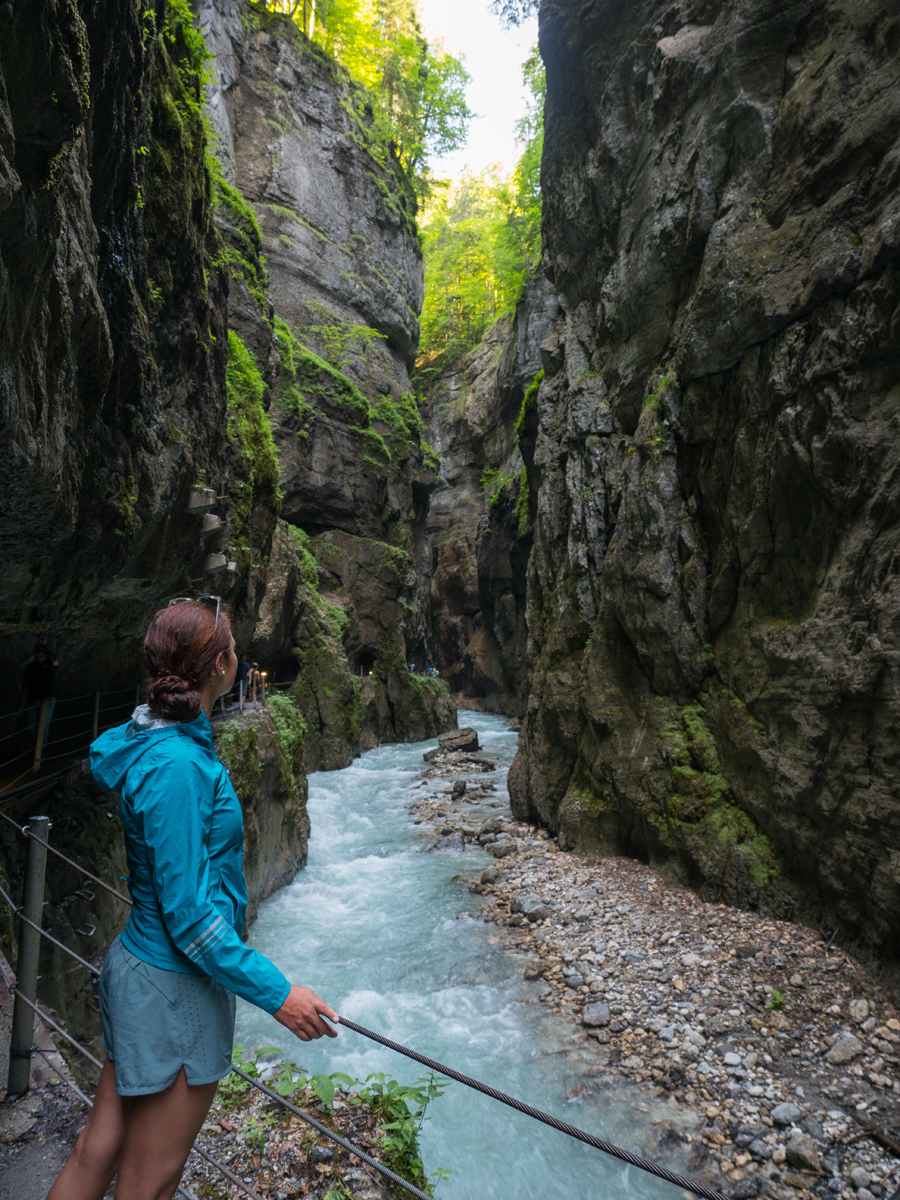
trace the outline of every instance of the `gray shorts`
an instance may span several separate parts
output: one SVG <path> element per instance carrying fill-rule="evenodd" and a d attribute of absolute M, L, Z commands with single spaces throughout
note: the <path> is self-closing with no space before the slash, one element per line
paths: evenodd
<path fill-rule="evenodd" d="M 103 1044 L 115 1067 L 117 1094 L 129 1097 L 159 1092 L 171 1086 L 183 1064 L 190 1085 L 210 1083 L 224 1077 L 231 1069 L 235 1013 L 235 995 L 209 976 L 195 976 L 157 968 L 142 961 L 125 948 L 117 936 L 111 946 L 103 966 L 99 986 Z"/>

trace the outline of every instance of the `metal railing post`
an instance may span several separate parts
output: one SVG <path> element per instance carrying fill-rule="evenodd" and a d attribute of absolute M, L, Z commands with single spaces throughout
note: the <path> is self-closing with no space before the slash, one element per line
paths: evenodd
<path fill-rule="evenodd" d="M 245 681 L 241 680 L 239 683 L 239 709 L 242 714 L 244 710 L 245 696 Z"/>
<path fill-rule="evenodd" d="M 98 690 L 94 696 L 93 718 L 92 731 L 92 740 L 96 740 L 99 733 L 99 719 L 100 697 L 100 693 Z"/>
<path fill-rule="evenodd" d="M 7 1090 L 9 1095 L 21 1095 L 28 1091 L 30 1084 L 31 1060 L 34 1031 L 34 1012 L 24 1000 L 36 1002 L 39 957 L 41 937 L 38 931 L 24 922 L 20 922 L 18 958 L 16 972 L 16 993 L 13 1012 Z M 22 914 L 36 925 L 41 926 L 47 851 L 46 847 L 31 837 L 27 849 L 23 906 Z M 29 820 L 28 831 L 47 842 L 50 824 L 46 816 L 35 816 Z"/>
<path fill-rule="evenodd" d="M 40 714 L 38 724 L 33 770 L 34 775 L 38 773 L 40 769 L 46 723 L 47 705 L 47 701 L 43 700 L 41 704 Z"/>

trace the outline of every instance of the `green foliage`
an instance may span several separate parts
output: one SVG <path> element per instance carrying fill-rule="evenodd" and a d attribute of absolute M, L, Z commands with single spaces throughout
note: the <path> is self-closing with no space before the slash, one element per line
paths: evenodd
<path fill-rule="evenodd" d="M 298 436 L 303 437 L 308 436 L 308 427 L 315 411 L 312 405 L 308 403 L 298 384 L 298 372 L 297 359 L 304 349 L 288 325 L 279 316 L 275 314 L 273 325 L 281 363 L 281 368 L 275 389 L 275 400 L 284 412 L 293 413 L 299 420 Z"/>
<path fill-rule="evenodd" d="M 266 312 L 268 281 L 265 260 L 262 250 L 262 236 L 256 215 L 239 190 L 226 180 L 217 159 L 210 154 L 207 161 L 213 188 L 214 198 L 224 222 L 227 240 L 222 253 L 223 261 L 237 278 L 242 281 L 262 312 Z"/>
<path fill-rule="evenodd" d="M 335 636 L 341 641 L 350 619 L 347 613 L 340 606 L 325 598 L 320 598 L 320 610 L 323 614 Z"/>
<path fill-rule="evenodd" d="M 343 408 L 351 419 L 365 429 L 369 423 L 369 404 L 356 384 L 342 372 L 310 350 L 295 343 L 298 380 L 307 380 L 306 391 Z"/>
<path fill-rule="evenodd" d="M 479 482 L 482 493 L 488 496 L 489 505 L 493 505 L 498 499 L 503 490 L 514 480 L 515 475 L 505 474 L 498 469 L 488 468 L 483 472 Z"/>
<path fill-rule="evenodd" d="M 189 0 L 167 0 L 162 35 L 173 45 L 180 38 L 186 48 L 189 67 L 200 76 L 199 82 L 206 82 L 205 65 L 211 58 L 202 35 L 194 24 L 194 15 Z M 148 7 L 143 16 L 155 20 L 154 10 Z"/>
<path fill-rule="evenodd" d="M 310 540 L 309 536 L 303 529 L 290 524 L 289 528 L 297 543 L 300 555 L 300 559 L 304 577 L 307 587 L 314 592 L 318 592 L 318 568 L 315 558 L 309 548 Z"/>
<path fill-rule="evenodd" d="M 523 466 L 518 474 L 519 488 L 515 509 L 517 520 L 517 535 L 520 539 L 525 537 L 528 532 L 530 491 L 528 481 L 526 468 Z"/>
<path fill-rule="evenodd" d="M 411 1085 L 403 1085 L 384 1073 L 376 1073 L 368 1075 L 364 1085 L 357 1088 L 360 1099 L 372 1106 L 380 1120 L 380 1139 L 385 1163 L 398 1173 L 415 1182 L 425 1181 L 425 1173 L 418 1147 L 418 1142 L 428 1105 L 440 1096 L 448 1085 L 432 1073 Z"/>
<path fill-rule="evenodd" d="M 227 435 L 230 443 L 240 453 L 246 477 L 241 481 L 240 493 L 232 508 L 232 533 L 238 538 L 246 527 L 253 501 L 253 489 L 260 485 L 270 486 L 275 495 L 276 506 L 280 508 L 280 494 L 278 486 L 278 460 L 270 423 L 263 404 L 265 384 L 255 359 L 234 330 L 228 330 L 229 353 L 226 371 L 228 403 Z"/>
<path fill-rule="evenodd" d="M 329 325 L 322 324 L 309 326 L 309 330 L 321 341 L 325 349 L 325 357 L 335 367 L 341 370 L 352 363 L 355 357 L 363 356 L 372 344 L 380 340 L 386 340 L 386 336 L 373 328 L 345 322 Z"/>
<path fill-rule="evenodd" d="M 783 1009 L 787 1000 L 787 996 L 772 988 L 770 991 L 766 1006 L 767 1010 L 772 1011 L 779 1011 Z"/>
<path fill-rule="evenodd" d="M 545 376 L 545 372 L 542 368 L 535 376 L 524 395 L 516 425 L 517 440 L 520 441 L 530 424 L 532 424 L 536 416 L 537 404 L 537 395 L 541 384 Z"/>
<path fill-rule="evenodd" d="M 778 877 L 779 869 L 769 840 L 759 829 L 752 817 L 734 803 L 730 787 L 722 772 L 717 747 L 706 724 L 704 707 L 697 703 L 679 709 L 660 699 L 661 708 L 668 707 L 670 719 L 664 729 L 667 737 L 666 753 L 670 763 L 673 791 L 668 800 L 668 818 L 677 824 L 699 828 L 707 842 L 724 848 L 733 847 L 744 857 L 747 873 L 761 890 Z"/>
<path fill-rule="evenodd" d="M 406 392 L 397 401 L 389 394 L 384 394 L 371 410 L 371 419 L 387 428 L 391 448 L 402 460 L 409 457 L 415 445 L 419 442 L 423 426 L 416 397 L 412 392 Z"/>
<path fill-rule="evenodd" d="M 303 755 L 307 730 L 307 724 L 303 715 L 290 696 L 282 692 L 271 690 L 267 696 L 266 708 L 277 733 L 280 753 L 278 765 L 281 785 L 292 791 L 303 773 Z"/>
<path fill-rule="evenodd" d="M 446 155 L 464 144 L 471 113 L 465 102 L 465 88 L 469 78 L 460 61 L 440 44 L 431 46 L 422 34 L 414 4 L 407 0 L 320 0 L 315 5 L 297 0 L 264 0 L 264 7 L 287 16 L 330 55 L 337 59 L 362 88 L 347 109 L 355 123 L 358 139 L 383 166 L 399 165 L 418 196 L 427 195 L 432 185 L 427 157 Z"/>
<path fill-rule="evenodd" d="M 528 114 L 517 126 L 523 153 L 511 174 L 505 177 L 495 166 L 478 175 L 464 174 L 454 186 L 433 198 L 423 214 L 423 250 L 425 261 L 425 301 L 421 317 L 420 361 L 425 363 L 439 354 L 454 359 L 478 344 L 491 324 L 500 316 L 514 309 L 525 283 L 537 274 L 541 257 L 540 226 L 541 211 L 540 168 L 543 140 L 543 107 L 545 84 L 543 65 L 536 48 L 522 69 L 531 98 Z"/>
<path fill-rule="evenodd" d="M 505 474 L 496 469 L 488 469 L 481 475 L 480 484 L 483 493 L 487 495 L 490 508 L 498 504 L 505 490 L 511 485 L 515 484 L 517 488 L 515 511 L 517 519 L 517 536 L 521 538 L 527 536 L 528 526 L 530 493 L 526 469 L 523 465 L 515 474 Z"/>
<path fill-rule="evenodd" d="M 428 1185 L 418 1146 L 418 1142 L 429 1105 L 443 1093 L 448 1085 L 432 1073 L 411 1085 L 403 1084 L 383 1073 L 372 1074 L 362 1083 L 343 1073 L 321 1074 L 309 1077 L 302 1067 L 285 1061 L 278 1064 L 274 1074 L 272 1066 L 263 1067 L 267 1074 L 266 1085 L 283 1097 L 290 1097 L 302 1089 L 311 1089 L 326 1111 L 332 1112 L 338 1088 L 349 1103 L 357 1105 L 363 1102 L 371 1108 L 377 1120 L 382 1161 L 398 1173 L 422 1185 Z M 253 1085 L 232 1072 L 219 1082 L 217 1100 L 226 1110 L 236 1108 L 245 1102 Z M 263 1073 L 256 1057 L 249 1055 L 243 1046 L 235 1045 L 231 1061 L 253 1079 L 260 1079 Z M 269 1122 L 251 1115 L 246 1126 L 247 1140 L 258 1153 L 262 1154 Z M 278 1047 L 261 1047 L 256 1055 L 281 1053 Z M 446 1176 L 446 1172 L 438 1171 L 439 1176 Z"/>
<path fill-rule="evenodd" d="M 645 399 L 643 405 L 644 411 L 649 410 L 658 411 L 660 407 L 662 395 L 669 386 L 675 388 L 679 387 L 677 378 L 673 370 L 669 370 L 662 374 L 655 388 Z"/>

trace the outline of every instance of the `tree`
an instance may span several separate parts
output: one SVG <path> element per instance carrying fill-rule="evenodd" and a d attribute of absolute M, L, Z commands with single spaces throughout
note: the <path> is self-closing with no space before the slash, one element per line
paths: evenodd
<path fill-rule="evenodd" d="M 268 9 L 286 14 L 347 69 L 351 76 L 367 90 L 372 118 L 364 116 L 365 100 L 360 104 L 359 119 L 368 123 L 370 135 L 390 154 L 395 155 L 420 198 L 430 193 L 432 182 L 428 166 L 429 157 L 446 155 L 464 144 L 472 114 L 465 101 L 465 91 L 469 78 L 461 61 L 440 45 L 430 46 L 421 29 L 414 3 L 409 0 L 319 0 L 307 26 L 305 18 L 306 4 L 299 0 L 264 0 Z"/>
<path fill-rule="evenodd" d="M 519 25 L 533 16 L 537 15 L 540 5 L 540 0 L 493 0 L 490 6 L 491 11 L 500 16 L 502 23 L 508 26 L 513 25 Z"/>
<path fill-rule="evenodd" d="M 523 78 L 531 97 L 525 116 L 518 123 L 517 132 L 522 151 L 515 169 L 505 178 L 496 166 L 478 176 L 466 173 L 452 188 L 433 198 L 422 214 L 425 267 L 425 301 L 421 318 L 420 361 L 426 361 L 438 355 L 453 359 L 472 348 L 482 339 L 490 324 L 504 313 L 513 311 L 525 284 L 538 273 L 541 254 L 541 207 L 540 166 L 543 143 L 544 68 L 536 46 L 523 67 Z"/>

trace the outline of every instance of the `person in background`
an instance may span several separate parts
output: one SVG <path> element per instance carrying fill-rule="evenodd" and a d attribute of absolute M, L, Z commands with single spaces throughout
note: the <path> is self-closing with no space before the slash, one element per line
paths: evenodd
<path fill-rule="evenodd" d="M 243 695 L 245 700 L 249 698 L 250 680 L 252 669 L 251 665 L 247 661 L 247 656 L 243 652 L 240 656 L 235 679 L 235 688 L 238 699 L 240 699 L 241 691 L 241 685 L 243 685 Z"/>
<path fill-rule="evenodd" d="M 68 1162 L 49 1191 L 47 1200 L 102 1200 L 114 1175 L 119 1200 L 172 1200 L 192 1146 L 215 1095 L 218 1081 L 231 1070 L 236 994 L 269 1013 L 302 1041 L 336 1035 L 337 1014 L 311 990 L 291 983 L 270 960 L 241 941 L 248 894 L 243 867 L 243 824 L 241 804 L 214 749 L 210 717 L 215 701 L 232 688 L 238 665 L 229 620 L 218 597 L 178 598 L 154 616 L 144 641 L 150 676 L 146 704 L 136 708 L 130 721 L 101 735 L 91 746 L 91 770 L 101 789 L 119 792 L 132 904 L 128 924 L 109 949 L 100 978 L 100 1010 L 106 1054 L 90 1115 Z"/>
<path fill-rule="evenodd" d="M 42 744 L 46 744 L 49 728 L 56 702 L 56 671 L 59 665 L 58 659 L 45 644 L 36 644 L 32 658 L 26 664 L 18 704 L 19 709 L 24 709 L 26 729 L 36 742 L 41 709 L 45 700 L 47 707 Z"/>

